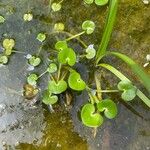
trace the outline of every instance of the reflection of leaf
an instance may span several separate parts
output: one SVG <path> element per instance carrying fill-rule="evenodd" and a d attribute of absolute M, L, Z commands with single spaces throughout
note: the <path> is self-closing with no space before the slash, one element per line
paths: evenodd
<path fill-rule="evenodd" d="M 127 101 L 133 100 L 135 97 L 137 93 L 137 88 L 134 86 L 133 86 L 131 82 L 127 80 L 122 80 L 124 81 L 120 81 L 118 85 L 118 89 L 121 91 L 123 91 L 122 96 L 121 95 L 122 99 L 123 99 Z"/>
<path fill-rule="evenodd" d="M 67 64 L 71 66 L 73 66 L 76 62 L 76 55 L 74 51 L 72 50 L 74 49 L 68 48 L 61 50 L 58 55 L 58 61 L 62 64 Z"/>
<path fill-rule="evenodd" d="M 117 114 L 117 109 L 116 105 L 112 100 L 108 99 L 100 101 L 97 105 L 98 110 L 101 112 L 105 111 L 104 112 L 105 116 L 110 119 L 114 118 Z"/>
<path fill-rule="evenodd" d="M 69 87 L 74 90 L 81 91 L 85 89 L 86 87 L 86 83 L 81 79 L 80 74 L 74 71 L 74 72 L 71 73 L 68 80 Z"/>
<path fill-rule="evenodd" d="M 89 127 L 96 127 L 100 126 L 103 122 L 103 118 L 99 113 L 95 113 L 95 109 L 94 105 L 93 105 L 89 103 L 89 104 L 84 105 L 81 111 L 81 117 L 83 124 Z"/>
<path fill-rule="evenodd" d="M 94 32 L 95 28 L 95 23 L 93 21 L 87 20 L 88 21 L 84 21 L 82 25 L 82 29 L 85 31 L 86 31 L 87 34 L 92 34 Z"/>
<path fill-rule="evenodd" d="M 58 97 L 55 95 L 51 95 L 51 93 L 47 90 L 45 90 L 43 94 L 43 100 L 42 98 L 43 103 L 48 104 L 46 105 L 50 104 L 53 105 L 54 104 L 58 101 Z"/>
<path fill-rule="evenodd" d="M 63 80 L 58 81 L 57 83 L 54 81 L 50 81 L 48 85 L 48 89 L 51 93 L 55 94 L 59 94 L 63 92 L 67 89 L 67 83 Z"/>

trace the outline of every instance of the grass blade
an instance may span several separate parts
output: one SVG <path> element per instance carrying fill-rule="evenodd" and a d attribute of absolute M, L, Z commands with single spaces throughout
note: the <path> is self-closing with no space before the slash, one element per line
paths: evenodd
<path fill-rule="evenodd" d="M 130 81 L 127 77 L 122 74 L 122 73 L 112 66 L 108 64 L 99 64 L 98 66 L 102 67 L 108 70 L 114 74 L 121 80 L 125 80 Z M 150 106 L 150 99 L 146 96 L 145 96 L 143 92 L 138 89 L 137 91 L 137 95 L 149 108 Z"/>
<path fill-rule="evenodd" d="M 111 35 L 113 29 L 114 23 L 116 19 L 117 10 L 118 6 L 118 0 L 110 0 L 109 10 L 106 23 L 105 26 L 104 31 L 100 45 L 97 52 L 96 59 L 96 61 L 97 65 L 99 61 L 103 56 L 104 54 L 105 56 L 106 51 Z"/>

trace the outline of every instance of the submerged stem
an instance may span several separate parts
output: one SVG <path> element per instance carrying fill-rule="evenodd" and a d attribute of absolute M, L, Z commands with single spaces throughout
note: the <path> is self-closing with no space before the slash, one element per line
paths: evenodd
<path fill-rule="evenodd" d="M 73 39 L 78 37 L 79 36 L 84 34 L 86 32 L 84 31 L 83 31 L 79 33 L 70 37 L 67 39 L 65 40 L 68 41 L 69 41 Z"/>

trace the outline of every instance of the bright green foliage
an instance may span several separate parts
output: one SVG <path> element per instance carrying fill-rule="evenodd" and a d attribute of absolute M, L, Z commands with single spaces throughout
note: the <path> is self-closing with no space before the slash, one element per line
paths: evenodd
<path fill-rule="evenodd" d="M 3 46 L 5 50 L 5 55 L 7 55 L 7 56 L 11 55 L 13 47 L 15 46 L 15 42 L 14 39 L 4 39 L 2 45 L 3 43 Z"/>
<path fill-rule="evenodd" d="M 30 74 L 27 78 L 28 85 L 29 84 L 33 86 L 35 86 L 37 82 L 38 78 L 39 77 L 35 74 Z"/>
<path fill-rule="evenodd" d="M 39 40 L 41 42 L 45 41 L 46 37 L 47 36 L 43 33 L 39 33 L 37 36 L 37 40 Z"/>
<path fill-rule="evenodd" d="M 41 59 L 38 57 L 32 56 L 29 60 L 29 64 L 35 67 L 37 66 L 41 63 Z"/>
<path fill-rule="evenodd" d="M 96 51 L 93 46 L 94 45 L 89 45 L 87 49 L 86 50 L 86 54 L 87 52 L 86 57 L 87 59 L 91 59 L 95 57 L 96 53 Z"/>
<path fill-rule="evenodd" d="M 47 70 L 49 73 L 53 73 L 57 71 L 57 65 L 55 63 L 51 63 L 48 68 Z"/>
<path fill-rule="evenodd" d="M 120 81 L 118 85 L 118 89 L 121 91 L 123 91 L 122 96 L 121 94 L 122 99 L 124 99 L 126 101 L 130 101 L 134 99 L 137 94 L 137 88 L 135 86 L 134 87 L 130 81 L 124 80 L 125 81 Z"/>
<path fill-rule="evenodd" d="M 107 118 L 112 119 L 115 117 L 116 117 L 118 110 L 117 112 L 117 107 L 115 103 L 111 100 L 109 99 L 104 100 L 100 101 L 97 105 L 97 109 L 101 112 L 104 112 L 104 114 Z"/>
<path fill-rule="evenodd" d="M 7 64 L 8 60 L 8 57 L 4 55 L 0 55 L 0 64 Z"/>
<path fill-rule="evenodd" d="M 55 49 L 58 50 L 63 50 L 67 48 L 68 48 L 67 42 L 65 41 L 58 41 L 55 45 Z"/>
<path fill-rule="evenodd" d="M 102 6 L 103 5 L 107 4 L 108 2 L 108 0 L 95 0 L 95 4 L 98 5 Z"/>
<path fill-rule="evenodd" d="M 98 113 L 95 112 L 95 108 L 94 105 L 89 103 L 89 104 L 84 105 L 81 111 L 81 117 L 83 124 L 89 127 L 100 127 L 98 126 L 102 125 L 103 121 L 103 117 Z"/>
<path fill-rule="evenodd" d="M 50 91 L 49 93 L 49 90 L 45 90 L 43 93 L 43 98 L 42 99 L 43 103 L 45 103 L 47 105 L 52 105 L 56 103 L 57 103 L 58 99 L 59 98 L 55 95 L 52 95 Z"/>
<path fill-rule="evenodd" d="M 67 64 L 71 66 L 73 66 L 76 62 L 76 55 L 73 49 L 69 48 L 68 48 L 61 50 L 58 55 L 58 61 L 62 64 Z"/>
<path fill-rule="evenodd" d="M 87 20 L 88 21 L 84 21 L 82 25 L 82 29 L 85 31 L 86 31 L 87 34 L 92 34 L 94 32 L 95 28 L 95 23 L 93 21 Z"/>
<path fill-rule="evenodd" d="M 81 79 L 80 74 L 74 71 L 75 72 L 71 72 L 69 78 L 68 79 L 68 83 L 70 88 L 77 91 L 81 91 L 85 89 L 86 87 L 86 83 Z"/>
<path fill-rule="evenodd" d="M 91 4 L 95 1 L 93 0 L 84 0 L 84 2 L 88 4 Z"/>
<path fill-rule="evenodd" d="M 67 85 L 66 81 L 62 80 L 58 81 L 57 83 L 54 81 L 50 81 L 48 85 L 48 89 L 51 93 L 56 94 L 60 94 L 65 91 L 66 91 L 67 87 Z"/>
<path fill-rule="evenodd" d="M 62 7 L 61 4 L 57 3 L 52 3 L 52 6 L 51 7 L 54 12 L 59 11 L 61 8 Z"/>
<path fill-rule="evenodd" d="M 5 18 L 4 17 L 0 15 L 0 23 L 4 23 L 5 22 Z"/>

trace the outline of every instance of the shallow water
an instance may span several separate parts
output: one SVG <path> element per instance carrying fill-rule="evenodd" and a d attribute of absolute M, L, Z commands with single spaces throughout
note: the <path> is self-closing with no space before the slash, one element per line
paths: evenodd
<path fill-rule="evenodd" d="M 79 95 L 75 95 L 72 105 L 72 108 L 65 107 L 62 99 L 61 103 L 54 108 L 57 113 L 49 113 L 49 109 L 38 102 L 33 105 L 30 101 L 24 100 L 21 94 L 22 88 L 26 78 L 28 66 L 26 62 L 26 58 L 21 54 L 14 54 L 11 58 L 8 66 L 0 67 L 0 122 L 1 126 L 0 131 L 0 149 L 7 149 L 34 150 L 38 149 L 43 150 L 53 150 L 57 149 L 68 150 L 72 149 L 75 150 L 79 149 L 84 150 L 134 150 L 149 150 L 150 146 L 149 142 L 150 138 L 150 129 L 149 125 L 150 121 L 150 116 L 149 109 L 141 103 L 138 98 L 128 105 L 124 104 L 120 99 L 118 95 L 112 95 L 117 102 L 118 100 L 119 113 L 117 118 L 111 121 L 107 120 L 105 122 L 98 130 L 95 139 L 93 136 L 93 130 L 82 125 L 78 116 L 81 106 L 87 101 L 88 97 L 85 92 Z M 65 30 L 74 34 L 81 31 L 80 25 L 84 20 L 89 19 L 93 20 L 97 26 L 95 33 L 89 36 L 81 36 L 85 40 L 87 44 L 93 43 L 98 46 L 102 33 L 107 11 L 107 7 L 98 8 L 93 5 L 89 7 L 80 0 L 64 1 L 62 10 L 56 13 L 52 12 L 48 4 L 48 0 L 0 0 L 0 14 L 4 16 L 6 20 L 5 24 L 0 24 L 0 42 L 6 37 L 11 37 L 15 39 L 16 43 L 15 49 L 21 51 L 33 54 L 39 50 L 40 44 L 36 39 L 37 34 L 40 32 L 47 32 L 48 38 L 45 44 L 45 50 L 49 50 L 53 46 L 55 39 L 64 37 L 61 35 L 52 36 L 53 28 L 54 24 L 58 22 L 63 22 L 65 25 Z M 119 51 L 129 55 L 142 65 L 145 63 L 145 58 L 148 53 L 150 53 L 150 47 L 149 43 L 150 39 L 150 6 L 143 4 L 142 0 L 121 0 L 119 7 L 117 22 L 110 42 L 109 49 Z M 114 64 L 117 68 L 122 70 L 125 74 L 129 76 L 140 86 L 140 85 L 137 79 L 122 62 L 119 61 L 114 58 L 108 58 L 107 62 Z M 103 70 L 102 74 L 105 76 L 104 87 L 110 87 L 118 80 L 110 74 Z M 78 64 L 77 69 L 83 74 L 85 79 L 89 78 L 88 73 L 88 66 Z M 35 18 L 30 22 L 25 22 L 22 20 L 24 13 L 32 12 Z M 46 75 L 40 82 L 40 88 L 44 89 L 47 79 Z M 45 63 L 37 69 L 40 72 L 44 71 Z M 81 50 L 81 46 L 77 46 L 78 42 L 71 45 L 75 47 L 79 50 Z M 133 110 L 133 109 L 140 113 L 144 118 L 139 117 Z M 150 74 L 150 67 L 147 67 L 146 71 Z M 34 99 L 40 101 L 39 96 Z M 133 108 L 131 109 L 131 103 Z"/>

